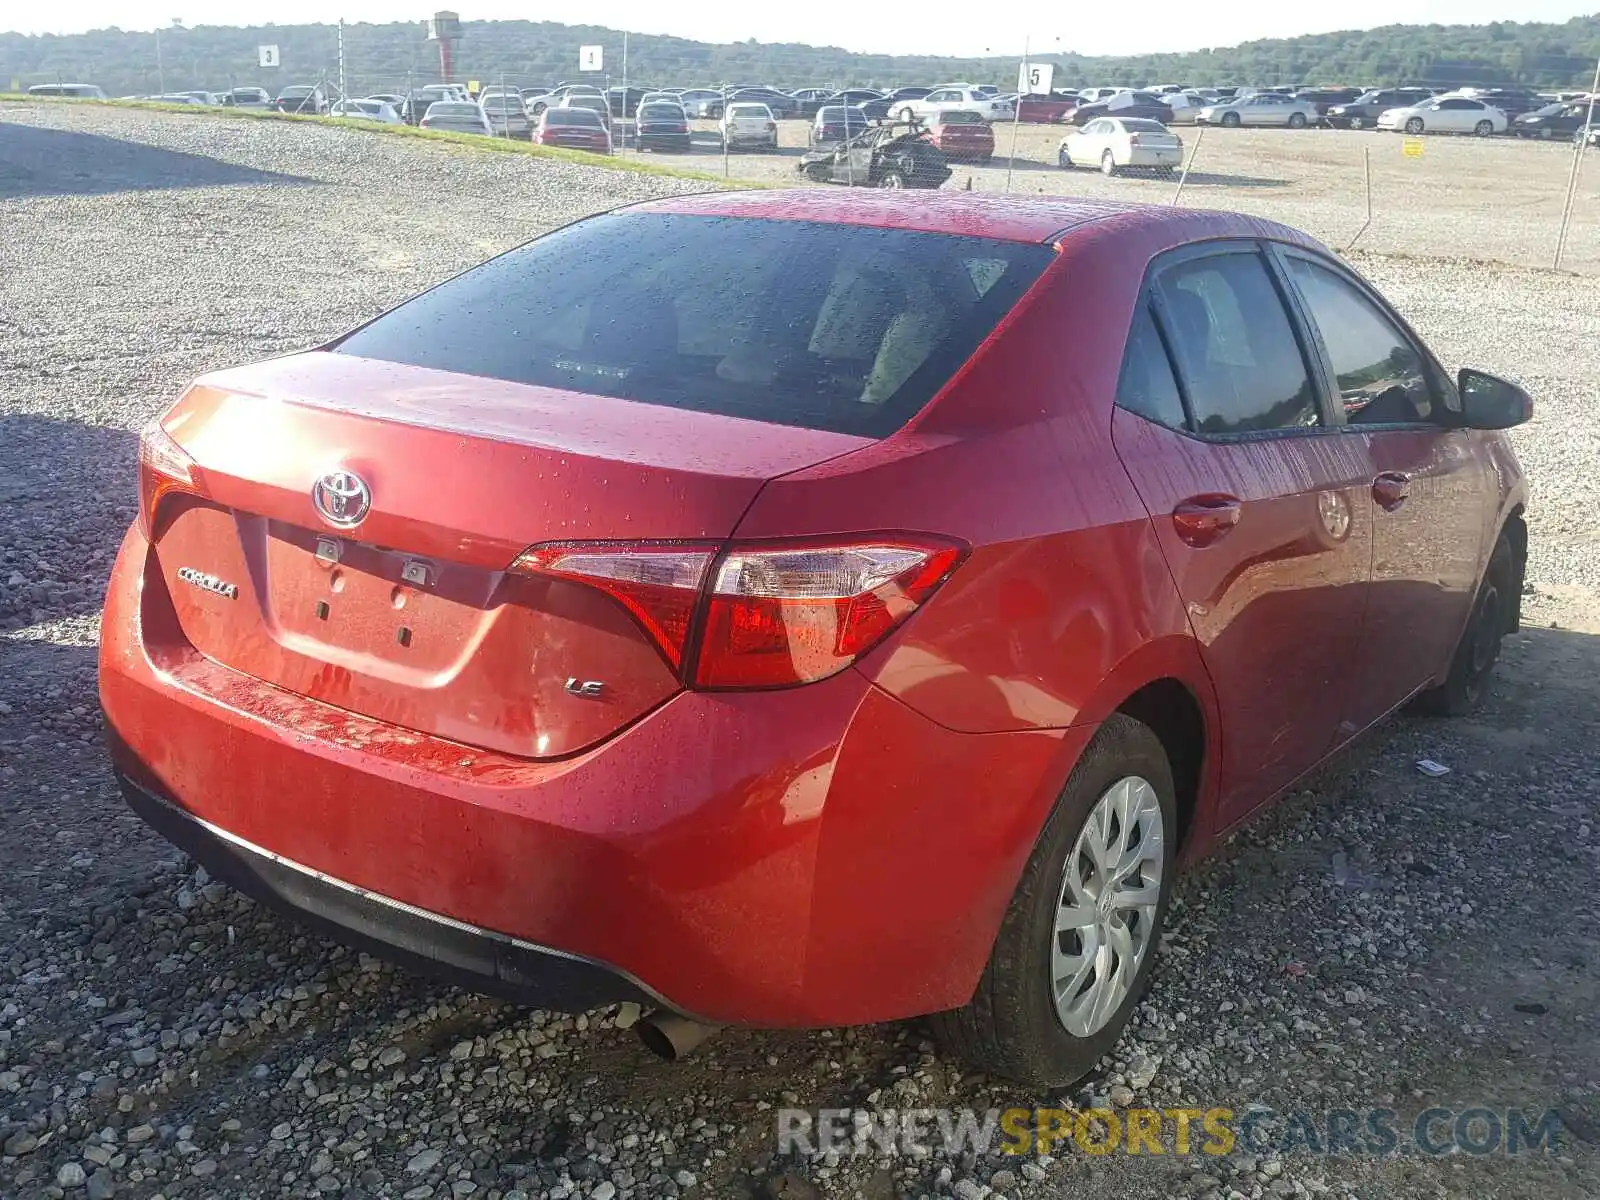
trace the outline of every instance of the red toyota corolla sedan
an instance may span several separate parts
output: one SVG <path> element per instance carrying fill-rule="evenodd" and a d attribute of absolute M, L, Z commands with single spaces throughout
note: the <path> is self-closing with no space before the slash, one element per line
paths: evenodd
<path fill-rule="evenodd" d="M 1532 411 L 1518 386 L 1468 369 L 1453 379 L 1383 298 L 1320 245 L 1291 229 L 1234 214 L 977 195 L 862 195 L 813 190 L 674 197 L 579 221 L 454 278 L 320 349 L 203 377 L 142 435 L 140 517 L 122 545 L 105 608 L 100 684 L 117 769 L 132 807 L 214 873 L 348 941 L 539 1006 L 577 1010 L 631 998 L 707 1023 L 831 1026 L 932 1014 L 948 1044 L 996 1073 L 1053 1085 L 1081 1076 L 1114 1041 L 1150 975 L 1175 870 L 1360 732 L 1413 699 L 1453 713 L 1475 702 L 1504 633 L 1517 628 L 1526 543 L 1524 479 L 1502 432 Z"/>

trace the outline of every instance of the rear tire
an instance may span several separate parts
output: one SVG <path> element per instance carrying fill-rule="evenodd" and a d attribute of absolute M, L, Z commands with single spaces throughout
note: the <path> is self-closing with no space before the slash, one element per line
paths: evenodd
<path fill-rule="evenodd" d="M 1477 136 L 1482 137 L 1489 137 L 1494 133 L 1493 123 L 1486 119 L 1478 122 L 1475 127 L 1474 131 Z"/>
<path fill-rule="evenodd" d="M 1504 637 L 1509 630 L 1518 609 L 1521 576 L 1515 553 L 1509 541 L 1503 535 L 1496 545 L 1475 599 L 1471 615 L 1452 659 L 1446 681 L 1441 685 L 1419 695 L 1414 703 L 1417 710 L 1427 715 L 1454 717 L 1469 714 L 1480 704 Z"/>
<path fill-rule="evenodd" d="M 1171 891 L 1177 847 L 1174 790 L 1171 769 L 1161 742 L 1147 726 L 1120 713 L 1104 721 L 1073 771 L 1040 834 L 1003 919 L 988 964 L 968 1005 L 931 1017 L 933 1034 L 947 1052 L 985 1071 L 1035 1088 L 1058 1088 L 1082 1079 L 1113 1046 L 1148 984 Z M 1133 830 L 1117 829 L 1117 840 L 1143 840 L 1159 812 L 1160 865 L 1154 880 L 1142 875 L 1143 886 L 1159 888 L 1151 916 L 1137 918 L 1141 949 L 1121 1000 L 1080 1035 L 1068 1031 L 1055 999 L 1058 955 L 1083 955 L 1087 949 L 1076 934 L 1058 930 L 1068 892 L 1068 872 L 1080 872 L 1088 820 L 1113 791 L 1131 780 L 1148 784 L 1150 807 Z M 1114 950 L 1110 960 L 1124 965 Z"/>
<path fill-rule="evenodd" d="M 907 180 L 905 175 L 899 168 L 887 168 L 881 173 L 877 185 L 880 189 L 891 190 L 901 190 L 907 187 Z"/>
<path fill-rule="evenodd" d="M 1288 128 L 1297 130 L 1305 128 L 1307 124 L 1307 117 L 1302 113 L 1297 112 L 1290 114 L 1288 120 Z"/>

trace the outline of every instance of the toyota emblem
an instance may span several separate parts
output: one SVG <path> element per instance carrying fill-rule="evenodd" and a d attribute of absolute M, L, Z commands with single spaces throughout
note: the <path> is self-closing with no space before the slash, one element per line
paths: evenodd
<path fill-rule="evenodd" d="M 330 525 L 341 528 L 350 528 L 359 524 L 368 514 L 371 504 L 371 492 L 366 482 L 353 472 L 337 469 L 324 474 L 317 479 L 312 488 L 312 501 L 319 515 Z"/>

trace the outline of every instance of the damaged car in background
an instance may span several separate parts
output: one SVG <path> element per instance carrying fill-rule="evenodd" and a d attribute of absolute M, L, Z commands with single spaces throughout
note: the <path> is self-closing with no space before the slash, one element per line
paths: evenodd
<path fill-rule="evenodd" d="M 929 130 L 919 118 L 907 121 L 885 122 L 843 141 L 806 152 L 797 163 L 797 171 L 810 182 L 888 189 L 938 189 L 952 174 L 946 155 L 935 145 Z"/>

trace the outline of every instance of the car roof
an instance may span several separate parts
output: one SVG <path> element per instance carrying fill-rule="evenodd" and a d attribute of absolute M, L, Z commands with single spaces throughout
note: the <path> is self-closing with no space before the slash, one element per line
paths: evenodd
<path fill-rule="evenodd" d="M 1148 238 L 1170 245 L 1215 238 L 1266 238 L 1320 248 L 1314 239 L 1285 225 L 1236 213 L 1082 199 L 1065 196 L 1023 196 L 966 192 L 849 191 L 819 188 L 794 188 L 743 192 L 712 192 L 662 198 L 631 207 L 630 211 L 826 222 L 974 236 L 1033 243 L 1076 241 L 1094 231 L 1137 228 Z"/>

